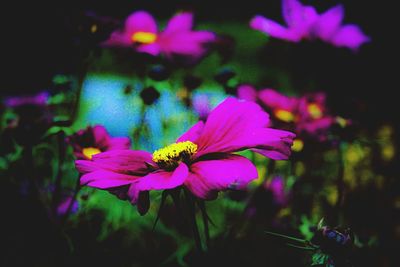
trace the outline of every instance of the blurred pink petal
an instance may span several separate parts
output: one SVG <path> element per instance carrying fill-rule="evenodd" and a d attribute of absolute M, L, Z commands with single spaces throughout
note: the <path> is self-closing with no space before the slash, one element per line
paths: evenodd
<path fill-rule="evenodd" d="M 330 41 L 335 33 L 339 30 L 340 27 L 343 19 L 344 13 L 344 9 L 342 5 L 338 5 L 334 7 L 321 14 L 314 28 L 315 34 L 320 38 L 325 41 Z"/>
<path fill-rule="evenodd" d="M 131 185 L 128 193 L 131 198 L 131 203 L 136 203 L 136 202 L 141 191 L 158 190 L 162 190 L 175 188 L 183 184 L 189 174 L 188 166 L 184 163 L 180 163 L 178 167 L 173 171 L 169 171 L 159 170 L 151 173 L 143 177 L 136 182 Z"/>
<path fill-rule="evenodd" d="M 261 31 L 265 33 L 269 36 L 280 39 L 296 42 L 300 40 L 301 36 L 285 27 L 272 20 L 266 18 L 262 16 L 258 15 L 253 18 L 250 22 L 250 27 L 256 30 L 257 30 Z"/>
<path fill-rule="evenodd" d="M 365 43 L 370 42 L 370 38 L 364 34 L 358 26 L 354 25 L 345 25 L 340 28 L 340 29 L 335 35 L 332 40 L 333 44 L 339 47 L 346 47 L 356 51 L 361 45 Z"/>
<path fill-rule="evenodd" d="M 244 100 L 256 102 L 257 100 L 257 92 L 253 86 L 245 84 L 239 86 L 237 92 L 239 98 Z"/>
<path fill-rule="evenodd" d="M 144 32 L 157 33 L 157 30 L 158 31 L 156 22 L 152 16 L 152 15 L 145 11 L 137 11 L 128 16 L 128 17 L 125 22 L 125 33 L 129 36 L 136 32 Z"/>
<path fill-rule="evenodd" d="M 164 34 L 168 34 L 176 32 L 185 31 L 191 31 L 193 26 L 193 14 L 189 12 L 181 12 L 172 17 L 168 22 L 163 32 Z"/>

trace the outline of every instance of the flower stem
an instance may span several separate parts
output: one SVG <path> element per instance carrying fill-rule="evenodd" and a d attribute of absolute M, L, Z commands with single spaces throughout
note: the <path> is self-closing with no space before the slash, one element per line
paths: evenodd
<path fill-rule="evenodd" d="M 73 195 L 71 198 L 70 203 L 69 202 L 68 207 L 64 216 L 62 219 L 61 225 L 63 226 L 67 221 L 67 220 L 71 213 L 72 209 L 73 206 L 79 192 L 82 187 L 80 185 L 80 177 L 78 177 L 75 187 Z"/>
<path fill-rule="evenodd" d="M 208 250 L 210 246 L 210 238 L 209 229 L 209 225 L 208 223 L 209 219 L 208 215 L 206 211 L 206 208 L 204 200 L 199 200 L 198 203 L 199 206 L 202 214 L 203 223 L 204 227 L 204 232 L 206 240 L 206 250 Z"/>
<path fill-rule="evenodd" d="M 185 189 L 184 188 L 185 198 L 186 196 L 187 205 L 189 212 L 189 217 L 192 228 L 194 238 L 197 249 L 200 254 L 204 253 L 203 252 L 199 230 L 196 222 L 195 205 L 195 203 L 193 195 Z"/>
<path fill-rule="evenodd" d="M 55 215 L 56 213 L 58 203 L 59 204 L 61 197 L 61 191 L 62 171 L 62 166 L 64 162 L 65 156 L 65 134 L 63 131 L 59 131 L 57 135 L 58 151 L 58 165 L 55 184 L 55 187 L 52 199 L 51 209 L 53 213 L 54 217 L 56 217 Z"/>

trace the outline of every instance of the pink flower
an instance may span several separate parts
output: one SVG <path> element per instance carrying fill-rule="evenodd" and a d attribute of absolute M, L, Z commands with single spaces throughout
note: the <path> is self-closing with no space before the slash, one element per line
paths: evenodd
<path fill-rule="evenodd" d="M 144 151 L 120 150 L 110 151 L 95 155 L 91 161 L 85 160 L 76 160 L 76 167 L 82 173 L 81 184 L 108 190 L 118 187 L 117 193 L 125 198 L 125 191 L 133 204 L 138 203 L 138 209 L 141 214 L 146 213 L 148 206 L 148 190 L 165 190 L 184 186 L 196 196 L 202 199 L 214 199 L 221 190 L 245 188 L 250 181 L 258 178 L 257 169 L 248 158 L 232 153 L 249 149 L 275 160 L 287 159 L 290 155 L 292 142 L 295 135 L 290 132 L 269 128 L 269 116 L 257 104 L 246 101 L 240 101 L 234 98 L 227 98 L 210 113 L 205 123 L 200 121 L 193 126 L 173 144 L 156 151 L 152 154 Z M 138 199 L 143 197 L 144 203 Z"/>
<path fill-rule="evenodd" d="M 357 25 L 350 24 L 342 25 L 344 10 L 342 5 L 338 5 L 328 10 L 321 14 L 317 13 L 314 7 L 305 5 L 296 0 L 282 0 L 282 10 L 284 19 L 287 25 L 287 27 L 281 25 L 274 21 L 259 15 L 254 17 L 250 23 L 251 28 L 261 31 L 272 37 L 293 42 L 298 42 L 304 39 L 313 39 L 318 38 L 335 46 L 340 47 L 346 47 L 356 51 L 362 44 L 370 41 L 369 37 L 365 35 Z"/>
<path fill-rule="evenodd" d="M 286 96 L 273 89 L 263 89 L 258 91 L 250 85 L 244 85 L 238 86 L 238 96 L 239 98 L 257 102 L 272 113 L 275 119 L 282 122 L 294 124 L 295 132 L 301 135 L 304 133 L 310 136 L 316 137 L 318 140 L 323 141 L 327 139 L 328 131 L 332 125 L 339 123 L 338 118 L 330 115 L 326 107 L 326 95 L 321 92 L 311 93 L 298 98 L 294 97 Z"/>
<path fill-rule="evenodd" d="M 212 32 L 206 31 L 193 31 L 193 17 L 192 13 L 186 12 L 179 13 L 170 19 L 165 28 L 162 32 L 158 30 L 157 24 L 153 17 L 148 13 L 144 11 L 136 11 L 129 16 L 126 20 L 124 29 L 121 31 L 114 31 L 104 45 L 109 46 L 135 47 L 136 51 L 150 54 L 155 56 L 162 53 L 169 57 L 175 54 L 187 56 L 199 57 L 206 52 L 204 44 L 214 41 L 215 36 Z"/>
<path fill-rule="evenodd" d="M 211 111 L 211 105 L 209 97 L 206 95 L 198 95 L 192 98 L 192 105 L 194 110 L 197 114 L 200 120 L 201 120 L 205 121 Z"/>
<path fill-rule="evenodd" d="M 87 159 L 91 160 L 94 155 L 103 152 L 113 150 L 125 149 L 129 149 L 131 145 L 130 139 L 126 137 L 112 137 L 109 135 L 104 127 L 100 125 L 97 125 L 93 127 L 89 126 L 85 129 L 80 130 L 76 133 L 68 137 L 67 138 L 67 142 L 73 147 L 74 153 L 77 159 Z"/>
<path fill-rule="evenodd" d="M 264 184 L 265 187 L 272 192 L 274 199 L 275 203 L 279 205 L 284 206 L 288 201 L 289 194 L 285 191 L 285 183 L 284 179 L 280 176 L 276 176 Z"/>
<path fill-rule="evenodd" d="M 245 84 L 239 86 L 237 91 L 239 98 L 244 99 L 251 101 L 258 102 L 262 106 L 270 110 L 275 118 L 281 121 L 288 122 L 295 122 L 297 119 L 297 111 L 299 103 L 299 99 L 294 97 L 289 97 L 282 94 L 273 89 L 269 89 L 269 88 L 258 91 L 250 85 Z"/>

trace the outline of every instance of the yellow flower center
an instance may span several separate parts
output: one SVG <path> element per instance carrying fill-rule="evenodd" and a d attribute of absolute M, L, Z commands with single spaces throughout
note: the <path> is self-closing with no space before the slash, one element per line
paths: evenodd
<path fill-rule="evenodd" d="M 319 105 L 318 105 L 314 103 L 312 103 L 307 106 L 309 114 L 310 114 L 313 119 L 318 119 L 322 117 L 323 115 L 323 113 Z"/>
<path fill-rule="evenodd" d="M 286 122 L 290 122 L 294 121 L 295 118 L 293 113 L 289 111 L 281 109 L 278 109 L 274 111 L 274 113 L 275 117 L 280 120 Z"/>
<path fill-rule="evenodd" d="M 151 44 L 155 42 L 157 38 L 157 35 L 153 33 L 147 32 L 135 32 L 131 37 L 132 41 L 135 42 L 145 44 Z"/>
<path fill-rule="evenodd" d="M 304 146 L 304 142 L 300 139 L 295 139 L 293 142 L 292 148 L 291 146 L 292 151 L 298 152 L 302 150 Z"/>
<path fill-rule="evenodd" d="M 163 148 L 157 150 L 153 153 L 152 157 L 153 161 L 157 163 L 161 168 L 169 169 L 173 169 L 177 167 L 181 161 L 186 162 L 190 161 L 191 157 L 197 152 L 197 145 L 189 141 L 174 143 Z"/>
<path fill-rule="evenodd" d="M 90 160 L 91 160 L 94 155 L 101 153 L 101 150 L 97 148 L 91 147 L 86 147 L 88 148 L 83 148 L 82 152 L 85 157 Z"/>

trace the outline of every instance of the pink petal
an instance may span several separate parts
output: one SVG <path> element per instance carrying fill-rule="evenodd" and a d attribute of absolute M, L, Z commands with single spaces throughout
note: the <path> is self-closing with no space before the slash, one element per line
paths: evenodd
<path fill-rule="evenodd" d="M 247 101 L 241 101 L 230 97 L 217 106 L 210 114 L 206 122 L 203 130 L 200 136 L 196 142 L 198 146 L 198 150 L 197 157 L 208 153 L 219 152 L 233 152 L 245 147 L 248 142 L 244 139 L 248 137 L 248 133 L 266 127 L 270 122 L 268 114 L 262 110 L 260 106 L 255 103 Z M 245 141 L 245 144 L 241 144 L 240 141 Z"/>
<path fill-rule="evenodd" d="M 333 45 L 340 47 L 347 47 L 355 51 L 363 44 L 370 41 L 370 38 L 363 33 L 360 28 L 356 25 L 345 25 L 340 28 L 331 41 Z"/>
<path fill-rule="evenodd" d="M 323 40 L 326 41 L 330 40 L 333 36 L 338 30 L 342 22 L 344 14 L 344 9 L 342 5 L 337 5 L 320 15 L 315 26 L 314 31 L 317 36 Z"/>
<path fill-rule="evenodd" d="M 259 96 L 260 101 L 268 107 L 272 109 L 281 109 L 289 111 L 293 111 L 295 110 L 298 103 L 297 99 L 293 97 L 288 97 L 272 89 L 264 89 L 260 91 Z"/>
<path fill-rule="evenodd" d="M 181 32 L 163 33 L 161 34 L 159 40 L 160 48 L 163 52 L 169 56 L 173 54 L 178 54 L 197 57 L 201 56 L 206 50 L 204 44 L 215 40 L 215 36 L 213 33 L 206 31 L 179 31 Z"/>
<path fill-rule="evenodd" d="M 263 32 L 272 37 L 289 41 L 298 42 L 301 38 L 301 36 L 296 33 L 295 32 L 288 29 L 272 20 L 266 18 L 262 16 L 255 16 L 250 22 L 250 27 L 256 30 L 262 31 Z"/>
<path fill-rule="evenodd" d="M 185 183 L 185 185 L 192 193 L 201 198 L 208 199 L 216 197 L 216 191 L 231 189 L 242 189 L 247 186 L 248 183 L 258 177 L 257 169 L 256 168 L 251 161 L 244 157 L 237 155 L 225 155 L 224 159 L 199 161 L 191 165 L 191 171 L 189 176 Z"/>
<path fill-rule="evenodd" d="M 86 185 L 92 187 L 103 189 L 120 186 L 126 185 L 131 183 L 140 177 L 118 173 L 106 170 L 99 169 L 95 171 L 84 174 L 80 179 L 81 185 Z"/>
<path fill-rule="evenodd" d="M 127 137 L 117 137 L 113 138 L 110 138 L 109 143 L 108 150 L 118 150 L 129 149 L 131 145 L 131 142 L 129 138 Z"/>
<path fill-rule="evenodd" d="M 151 55 L 156 56 L 160 53 L 160 45 L 156 42 L 157 43 L 147 44 L 139 45 L 136 49 L 136 51 L 146 53 Z"/>
<path fill-rule="evenodd" d="M 245 85 L 240 85 L 237 90 L 238 96 L 241 100 L 242 99 L 249 101 L 256 102 L 257 100 L 257 91 L 251 85 L 243 84 Z"/>
<path fill-rule="evenodd" d="M 122 47 L 131 46 L 132 44 L 132 42 L 131 35 L 125 34 L 124 32 L 116 31 L 110 35 L 109 39 L 101 43 L 103 44 L 100 45 L 107 47 Z"/>
<path fill-rule="evenodd" d="M 169 20 L 169 21 L 163 32 L 164 33 L 172 33 L 178 31 L 189 31 L 192 29 L 193 25 L 193 14 L 189 12 L 182 12 L 177 14 Z"/>
<path fill-rule="evenodd" d="M 313 29 L 315 25 L 318 20 L 319 16 L 314 7 L 310 6 L 304 6 L 303 9 L 303 20 L 301 24 L 297 27 L 296 27 L 295 31 L 301 36 L 308 38 L 314 37 L 313 34 Z"/>
<path fill-rule="evenodd" d="M 97 125 L 93 127 L 93 132 L 95 143 L 97 147 L 108 147 L 110 137 L 105 127 L 101 125 Z"/>
<path fill-rule="evenodd" d="M 287 24 L 290 28 L 295 28 L 300 24 L 303 22 L 303 6 L 299 1 L 295 0 L 282 0 L 282 10 L 283 16 Z"/>
<path fill-rule="evenodd" d="M 130 37 L 133 33 L 138 32 L 144 32 L 157 33 L 157 30 L 158 31 L 156 22 L 152 16 L 152 15 L 145 11 L 137 11 L 133 13 L 126 19 L 125 24 L 125 33 Z"/>
<path fill-rule="evenodd" d="M 141 191 L 157 190 L 161 190 L 170 189 L 177 187 L 183 184 L 187 177 L 189 173 L 187 165 L 181 162 L 178 167 L 172 172 L 168 172 L 163 170 L 159 170 L 149 174 L 139 179 L 134 183 L 130 186 L 128 194 L 130 197 L 133 204 L 137 202 L 139 195 Z"/>
<path fill-rule="evenodd" d="M 180 137 L 178 138 L 176 142 L 182 142 L 187 141 L 196 142 L 202 131 L 204 127 L 204 122 L 202 121 L 200 121 L 194 125 L 186 132 Z"/>
<path fill-rule="evenodd" d="M 291 148 L 294 139 L 296 135 L 290 132 L 282 130 L 267 128 L 256 131 L 254 134 L 249 134 L 247 138 L 249 138 L 247 145 L 247 148 L 252 148 L 252 150 L 258 153 L 275 160 L 283 160 L 288 159 L 291 153 Z M 243 143 L 245 142 L 243 139 Z"/>
<path fill-rule="evenodd" d="M 75 161 L 76 167 L 80 173 L 87 173 L 99 170 L 105 170 L 124 174 L 128 174 L 136 176 L 141 176 L 146 175 L 149 171 L 149 167 L 154 167 L 155 169 L 155 164 L 152 160 L 152 155 L 145 151 L 121 150 L 111 150 L 106 152 L 100 153 L 93 156 L 92 160 L 79 160 Z"/>

